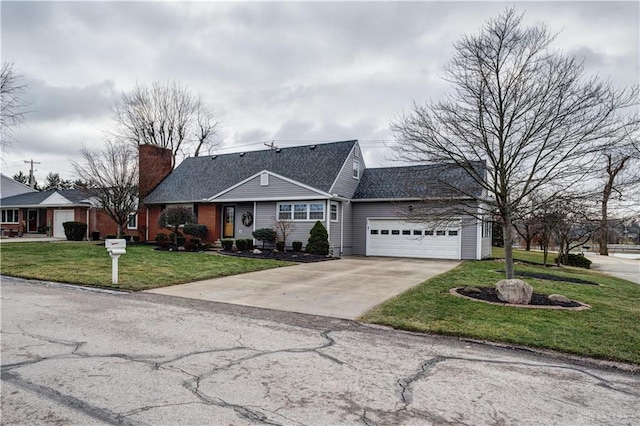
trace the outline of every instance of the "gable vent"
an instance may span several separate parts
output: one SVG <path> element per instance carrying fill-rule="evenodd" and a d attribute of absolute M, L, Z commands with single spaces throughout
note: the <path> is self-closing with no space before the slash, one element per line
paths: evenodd
<path fill-rule="evenodd" d="M 311 145 L 310 148 L 312 150 L 314 150 L 316 147 L 316 145 Z"/>

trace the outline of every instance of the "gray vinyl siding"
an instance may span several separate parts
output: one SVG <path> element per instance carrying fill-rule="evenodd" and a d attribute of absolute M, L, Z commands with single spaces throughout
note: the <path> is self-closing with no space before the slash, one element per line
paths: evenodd
<path fill-rule="evenodd" d="M 256 214 L 254 218 L 255 225 L 255 229 L 264 228 L 276 229 L 277 206 L 277 202 L 256 202 Z M 287 237 L 286 246 L 291 249 L 293 241 L 301 241 L 303 244 L 303 248 L 306 247 L 311 229 L 315 225 L 315 221 L 293 221 L 294 229 L 292 233 Z M 314 200 L 317 202 L 324 202 L 324 200 Z M 322 223 L 326 228 L 326 220 Z M 328 218 L 329 212 L 325 212 Z M 260 245 L 259 241 L 257 244 Z"/>
<path fill-rule="evenodd" d="M 486 237 L 481 239 L 481 258 L 484 259 L 492 256 L 492 241 L 491 237 Z"/>
<path fill-rule="evenodd" d="M 473 260 L 476 259 L 477 247 L 477 234 L 478 228 L 476 219 L 472 217 L 468 217 L 462 219 L 461 242 L 461 259 L 465 260 L 469 259 Z"/>
<path fill-rule="evenodd" d="M 352 204 L 352 228 L 353 247 L 351 253 L 355 255 L 366 255 L 366 250 L 367 218 L 401 218 L 401 211 L 403 207 L 407 207 L 411 203 L 369 202 Z M 477 241 L 477 232 L 476 219 L 469 217 L 463 218 L 463 225 L 461 231 L 461 259 L 476 259 Z"/>
<path fill-rule="evenodd" d="M 352 255 L 366 255 L 366 250 L 367 218 L 370 217 L 394 217 L 398 216 L 399 210 L 403 204 L 394 204 L 386 202 L 374 202 L 370 203 L 352 203 Z"/>
<path fill-rule="evenodd" d="M 360 163 L 360 176 L 361 178 L 365 169 L 364 159 L 358 145 L 355 145 L 344 164 L 339 174 L 338 175 L 334 184 L 329 192 L 332 194 L 336 194 L 342 197 L 351 198 L 355 192 L 360 180 L 353 178 L 353 161 L 356 160 Z M 354 155 L 354 151 L 356 146 L 360 152 L 359 158 Z"/>
<path fill-rule="evenodd" d="M 343 226 L 343 255 L 347 256 L 353 254 L 353 234 L 352 217 L 353 203 L 342 203 L 341 208 L 343 215 L 341 218 Z"/>
<path fill-rule="evenodd" d="M 269 175 L 269 186 L 261 186 L 260 175 L 254 178 L 216 198 L 215 201 L 236 200 L 257 200 L 270 198 L 275 199 L 290 200 L 298 198 L 319 197 L 318 193 L 272 175 Z"/>
<path fill-rule="evenodd" d="M 343 219 L 340 210 L 340 203 L 336 203 L 338 208 L 338 221 L 333 223 L 330 219 L 330 207 L 328 208 L 327 217 L 327 221 L 325 221 L 325 228 L 329 223 L 329 233 L 330 251 L 332 251 L 334 256 L 339 256 L 341 243 L 340 239 L 341 233 L 341 222 Z M 332 203 L 330 201 L 329 205 Z"/>

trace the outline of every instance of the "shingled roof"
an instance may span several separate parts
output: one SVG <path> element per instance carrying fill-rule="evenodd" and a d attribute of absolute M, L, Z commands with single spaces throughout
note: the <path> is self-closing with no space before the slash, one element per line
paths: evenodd
<path fill-rule="evenodd" d="M 211 197 L 264 170 L 283 176 L 311 187 L 325 192 L 329 191 L 353 147 L 358 142 L 355 140 L 277 149 L 263 150 L 229 154 L 187 158 L 145 198 L 144 203 L 151 204 L 200 201 Z"/>
<path fill-rule="evenodd" d="M 457 197 L 473 196 L 478 198 L 482 193 L 482 187 L 461 167 L 450 164 L 434 164 L 426 165 L 380 168 L 370 168 L 365 170 L 354 196 L 354 201 L 363 200 L 373 200 L 418 199 Z M 484 175 L 484 163 L 477 162 L 472 165 L 480 175 Z"/>
<path fill-rule="evenodd" d="M 41 206 L 43 207 L 61 205 L 90 205 L 89 197 L 84 191 L 75 189 L 69 190 L 52 190 L 36 192 L 30 192 L 3 198 L 1 201 L 2 207 L 32 207 Z M 51 202 L 45 204 L 41 204 L 55 194 L 62 198 L 57 199 L 52 198 Z"/>

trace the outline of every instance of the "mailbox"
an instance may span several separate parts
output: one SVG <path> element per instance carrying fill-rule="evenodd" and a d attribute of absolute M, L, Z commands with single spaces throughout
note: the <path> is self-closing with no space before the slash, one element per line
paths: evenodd
<path fill-rule="evenodd" d="M 117 285 L 118 281 L 118 260 L 119 256 L 126 253 L 126 239 L 106 239 L 105 242 L 105 247 L 107 248 L 108 252 L 112 259 L 112 283 Z"/>

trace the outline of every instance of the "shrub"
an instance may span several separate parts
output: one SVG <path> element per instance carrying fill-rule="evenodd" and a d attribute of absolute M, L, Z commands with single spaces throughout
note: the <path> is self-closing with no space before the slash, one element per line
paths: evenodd
<path fill-rule="evenodd" d="M 203 238 L 205 238 L 207 234 L 208 230 L 206 226 L 205 225 L 197 224 L 185 224 L 184 228 L 183 229 L 184 234 L 190 235 L 194 237 Z"/>
<path fill-rule="evenodd" d="M 306 251 L 311 254 L 328 255 L 330 246 L 328 239 L 328 234 L 325 228 L 320 221 L 317 221 L 313 227 L 310 232 L 310 236 L 306 247 Z"/>
<path fill-rule="evenodd" d="M 276 244 L 276 250 L 280 252 L 284 252 L 285 250 L 285 242 L 283 241 L 277 241 Z"/>
<path fill-rule="evenodd" d="M 567 265 L 570 266 L 579 267 L 587 269 L 590 269 L 592 262 L 591 260 L 587 259 L 584 255 L 580 254 L 568 254 L 567 259 Z M 557 256 L 554 260 L 554 262 L 558 263 L 558 259 Z"/>
<path fill-rule="evenodd" d="M 158 218 L 158 225 L 163 228 L 173 231 L 174 241 L 177 245 L 178 243 L 177 238 L 179 234 L 179 228 L 184 225 L 196 223 L 196 220 L 191 209 L 183 206 L 170 206 L 161 212 Z"/>
<path fill-rule="evenodd" d="M 302 249 L 302 242 L 300 241 L 293 241 L 292 246 L 293 251 L 296 252 L 300 252 Z"/>
<path fill-rule="evenodd" d="M 175 240 L 177 245 L 184 245 L 186 242 L 186 237 L 179 235 Z"/>
<path fill-rule="evenodd" d="M 107 234 L 105 237 L 105 239 L 115 239 L 118 237 L 114 234 Z"/>
<path fill-rule="evenodd" d="M 223 250 L 228 251 L 232 251 L 232 249 L 234 241 L 233 239 L 223 239 L 222 238 L 221 243 L 223 247 Z"/>
<path fill-rule="evenodd" d="M 157 243 L 161 243 L 169 241 L 169 236 L 165 233 L 158 233 L 155 238 L 155 240 Z"/>
<path fill-rule="evenodd" d="M 71 222 L 64 222 L 63 225 L 65 235 L 68 241 L 82 241 L 86 234 L 87 226 L 85 223 L 81 222 L 69 221 Z"/>
<path fill-rule="evenodd" d="M 247 249 L 247 240 L 245 239 L 237 239 L 236 242 L 236 246 L 239 252 L 240 251 L 246 251 Z"/>
<path fill-rule="evenodd" d="M 252 232 L 252 236 L 256 239 L 263 242 L 262 246 L 263 250 L 265 243 L 271 243 L 275 242 L 276 238 L 276 231 L 270 228 L 261 228 Z"/>
<path fill-rule="evenodd" d="M 133 241 L 136 243 L 140 242 L 141 237 L 137 235 L 136 235 L 132 237 Z"/>
<path fill-rule="evenodd" d="M 194 244 L 198 246 L 201 245 L 201 239 L 199 238 L 191 238 L 190 241 L 190 243 Z"/>

